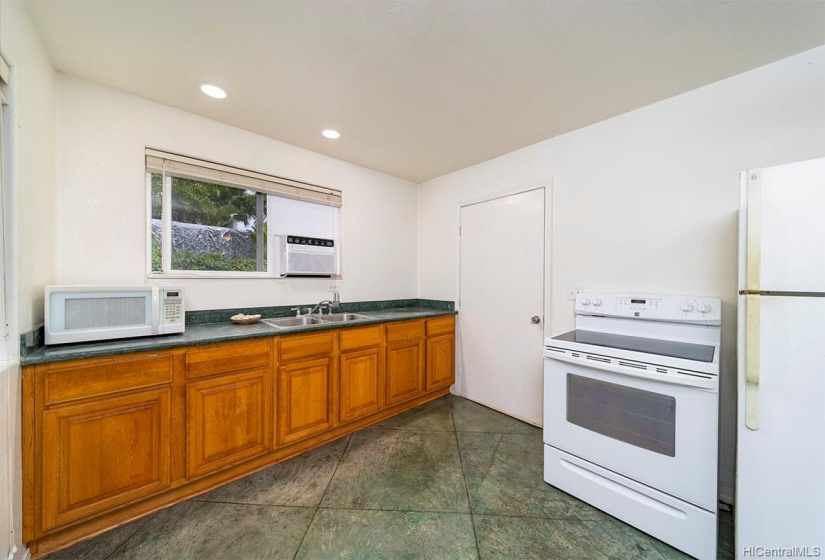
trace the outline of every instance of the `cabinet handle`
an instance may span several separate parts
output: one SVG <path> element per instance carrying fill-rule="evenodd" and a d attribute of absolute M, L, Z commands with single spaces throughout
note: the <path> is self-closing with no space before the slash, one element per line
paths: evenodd
<path fill-rule="evenodd" d="M 531 318 L 531 322 L 534 324 L 537 324 L 541 322 L 541 320 L 540 316 L 536 315 L 535 315 Z"/>

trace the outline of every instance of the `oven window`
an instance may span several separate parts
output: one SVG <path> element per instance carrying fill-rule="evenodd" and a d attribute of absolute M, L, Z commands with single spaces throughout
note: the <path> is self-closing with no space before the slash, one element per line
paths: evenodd
<path fill-rule="evenodd" d="M 594 432 L 645 449 L 671 457 L 675 457 L 675 415 L 676 403 L 673 397 L 567 373 L 567 421 Z"/>

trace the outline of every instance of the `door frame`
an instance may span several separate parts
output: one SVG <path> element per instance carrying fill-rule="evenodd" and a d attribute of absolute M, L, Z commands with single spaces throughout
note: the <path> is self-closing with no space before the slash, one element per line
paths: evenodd
<path fill-rule="evenodd" d="M 543 275 L 543 336 L 547 337 L 551 331 L 548 327 L 548 318 L 552 318 L 551 314 L 552 306 L 552 211 L 553 177 L 538 182 L 528 183 L 502 190 L 462 200 L 456 206 L 455 217 L 458 228 L 457 242 L 455 246 L 456 279 L 455 292 L 457 296 L 456 309 L 460 315 L 461 305 L 461 211 L 465 207 L 491 201 L 540 189 L 544 189 L 544 235 L 543 244 L 544 252 Z M 456 323 L 456 371 L 455 394 L 462 395 L 461 389 L 464 377 L 462 369 L 461 350 L 462 341 L 459 314 L 459 319 Z M 538 354 L 541 349 L 536 349 Z"/>

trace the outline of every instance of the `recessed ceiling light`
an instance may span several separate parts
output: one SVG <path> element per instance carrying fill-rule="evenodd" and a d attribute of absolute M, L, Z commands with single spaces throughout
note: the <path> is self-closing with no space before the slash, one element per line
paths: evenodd
<path fill-rule="evenodd" d="M 322 135 L 327 138 L 332 139 L 337 139 L 340 137 L 340 133 L 338 131 L 330 129 L 327 129 L 322 131 Z"/>
<path fill-rule="evenodd" d="M 200 90 L 205 94 L 211 97 L 218 99 L 225 99 L 228 95 L 227 91 L 220 87 L 213 84 L 205 83 L 201 83 L 199 86 Z"/>

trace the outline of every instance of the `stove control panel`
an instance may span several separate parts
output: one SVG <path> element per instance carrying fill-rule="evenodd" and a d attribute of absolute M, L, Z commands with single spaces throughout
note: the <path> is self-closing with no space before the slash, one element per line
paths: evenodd
<path fill-rule="evenodd" d="M 576 299 L 576 314 L 661 321 L 684 322 L 713 325 L 718 325 L 721 321 L 721 301 L 715 298 L 674 295 L 590 292 L 579 292 Z"/>

